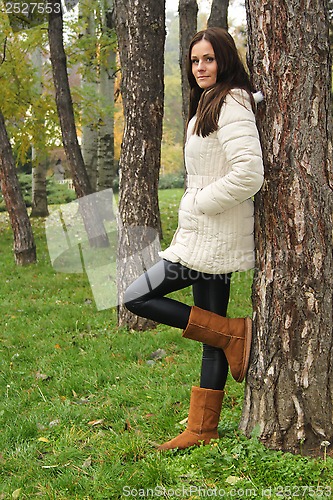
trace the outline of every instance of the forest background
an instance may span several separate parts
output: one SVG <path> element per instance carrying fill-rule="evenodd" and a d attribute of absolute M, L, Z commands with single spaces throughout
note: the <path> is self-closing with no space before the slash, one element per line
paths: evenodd
<path fill-rule="evenodd" d="M 3 63 L 7 63 L 9 70 L 1 68 L 1 79 L 4 89 L 0 102 L 8 119 L 7 128 L 10 136 L 26 206 L 32 205 L 31 174 L 35 155 L 32 144 L 36 144 L 47 174 L 49 203 L 57 202 L 68 202 L 76 198 L 75 193 L 51 181 L 58 176 L 59 165 L 65 170 L 63 177 L 69 180 L 66 185 L 72 187 L 70 170 L 62 145 L 60 128 L 52 96 L 54 92 L 44 29 L 39 26 L 26 32 L 24 38 L 16 33 L 14 39 L 6 45 L 6 37 L 8 32 L 2 18 Z M 108 114 L 114 116 L 114 168 L 117 172 L 123 133 L 123 109 L 120 91 L 120 73 L 117 69 L 118 60 L 114 62 L 115 82 L 115 102 L 102 102 L 101 107 L 96 104 L 98 100 L 97 91 L 83 76 L 83 70 L 80 65 L 88 66 L 90 57 L 89 46 L 91 38 L 87 37 L 85 42 L 80 33 L 80 22 L 77 9 L 67 11 L 64 17 L 65 42 L 68 61 L 69 79 L 76 117 L 76 121 L 79 141 L 82 137 L 82 130 L 90 119 L 96 123 Z M 163 136 L 161 151 L 160 187 L 182 187 L 184 183 L 183 152 L 183 132 L 181 82 L 179 62 L 179 31 L 178 4 L 173 0 L 169 0 L 166 4 L 166 16 L 165 73 L 164 77 L 165 89 Z M 246 48 L 245 6 L 237 0 L 229 4 L 229 28 L 244 59 Z M 210 2 L 206 0 L 199 1 L 198 29 L 204 29 L 209 15 Z M 40 73 L 36 70 L 34 59 L 37 46 L 43 46 L 43 52 Z M 45 115 L 44 132 L 37 139 L 35 123 L 40 119 L 40 113 Z M 115 41 L 109 33 L 102 44 L 104 48 Z M 42 78 L 43 94 L 39 95 L 37 78 Z M 0 193 L 0 210 L 6 210 L 4 201 Z M 112 185 L 117 191 L 118 185 L 118 177 Z M 35 103 L 31 113 L 31 102 Z"/>
<path fill-rule="evenodd" d="M 159 326 L 144 336 L 132 332 L 130 343 L 127 329 L 118 328 L 113 311 L 97 315 L 92 305 L 87 285 L 78 277 L 58 276 L 50 267 L 40 220 L 33 220 L 39 253 L 37 265 L 17 270 L 8 255 L 10 243 L 8 217 L 4 215 L 2 228 L 2 335 L 1 339 L 3 396 L 0 411 L 3 445 L 0 458 L 4 493 L 14 497 L 37 494 L 51 498 L 90 497 L 92 489 L 102 498 L 120 498 L 125 485 L 175 487 L 179 485 L 230 488 L 249 488 L 249 497 L 329 497 L 332 492 L 331 430 L 332 302 L 332 213 L 328 145 L 330 97 L 327 45 L 322 36 L 327 26 L 323 8 L 317 8 L 312 1 L 305 17 L 302 8 L 296 17 L 299 2 L 283 3 L 293 27 L 286 32 L 284 18 L 266 13 L 266 23 L 258 28 L 260 2 L 247 2 L 252 58 L 255 81 L 266 96 L 265 113 L 258 109 L 258 120 L 266 154 L 266 184 L 257 197 L 257 224 L 260 249 L 254 284 L 255 300 L 250 302 L 251 273 L 235 281 L 230 315 L 251 314 L 251 306 L 256 311 L 257 331 L 253 346 L 253 358 L 247 382 L 246 410 L 243 424 L 248 440 L 236 430 L 243 399 L 242 388 L 230 384 L 221 430 L 222 444 L 170 457 L 158 457 L 152 450 L 152 440 L 159 442 L 180 427 L 186 414 L 188 387 L 197 378 L 196 347 L 182 344 L 177 331 Z M 49 57 L 44 58 L 44 84 L 48 91 L 39 96 L 37 65 L 27 64 L 33 49 L 47 45 L 45 30 L 29 30 L 29 34 L 8 38 L 8 26 L 2 29 L 1 102 L 17 163 L 24 169 L 27 157 L 42 159 L 44 139 L 58 154 L 61 141 L 53 95 Z M 92 85 L 83 87 L 71 81 L 77 122 L 83 127 L 92 119 L 107 119 L 112 110 L 106 103 L 100 107 Z M 172 112 L 165 115 L 162 177 L 182 171 L 182 163 L 178 163 L 177 120 Z M 74 19 L 65 37 L 72 79 L 83 61 L 80 56 L 92 47 L 91 38 Z M 176 225 L 176 213 L 181 191 L 167 190 L 160 197 L 166 244 Z M 266 74 L 259 39 L 274 21 L 276 27 L 270 40 L 272 51 L 264 54 L 272 65 Z M 167 70 L 166 97 L 174 92 L 172 104 L 181 96 L 171 77 L 177 77 L 177 70 Z M 116 39 L 112 35 L 99 38 L 99 55 L 103 60 Z M 257 441 L 257 437 L 272 449 L 297 450 L 299 457 L 267 452 Z M 147 359 L 161 347 L 167 346 L 167 357 L 152 363 Z M 178 48 L 167 57 L 173 69 L 178 62 Z M 142 187 L 152 184 L 141 174 L 142 182 L 135 194 L 144 194 Z M 282 3 L 271 1 L 273 12 L 281 11 Z M 122 128 L 119 99 L 117 135 Z M 313 460 L 303 458 L 309 452 L 323 459 Z M 48 168 L 49 176 L 58 157 L 54 156 Z M 322 419 L 325 431 L 318 435 L 318 423 Z M 88 67 L 94 68 L 94 59 L 84 59 Z M 133 184 L 129 183 L 130 203 L 134 192 Z M 180 294 L 181 300 L 190 301 L 189 294 Z M 140 205 L 146 209 L 148 196 Z M 256 424 L 260 418 L 263 424 L 260 430 Z M 257 409 L 268 411 L 258 416 Z M 311 30 L 303 29 L 309 21 Z M 152 9 L 157 2 L 148 2 Z"/>

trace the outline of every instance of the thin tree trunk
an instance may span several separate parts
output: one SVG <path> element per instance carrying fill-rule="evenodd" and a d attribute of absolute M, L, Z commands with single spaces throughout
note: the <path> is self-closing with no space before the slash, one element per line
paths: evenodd
<path fill-rule="evenodd" d="M 20 187 L 17 175 L 11 147 L 7 133 L 4 118 L 0 110 L 0 179 L 2 192 L 9 215 L 14 237 L 14 255 L 16 264 L 21 265 L 31 264 L 36 262 L 36 249 L 32 229 Z"/>
<path fill-rule="evenodd" d="M 289 451 L 319 454 L 321 441 L 333 442 L 333 316 L 332 195 L 332 157 L 330 92 L 331 72 L 329 46 L 327 7 L 325 0 L 315 0 L 306 6 L 296 0 L 282 3 L 278 0 L 271 0 L 263 4 L 261 0 L 246 1 L 250 55 L 249 64 L 256 87 L 265 94 L 265 104 L 259 112 L 258 121 L 263 146 L 266 181 L 256 200 L 256 234 L 257 250 L 253 297 L 255 328 L 241 427 L 249 435 L 257 426 L 260 438 L 268 447 Z"/>
<path fill-rule="evenodd" d="M 120 303 L 122 303 L 124 289 L 136 276 L 157 259 L 156 248 L 151 243 L 161 230 L 158 202 L 158 184 L 162 130 L 164 87 L 163 83 L 164 69 L 165 15 L 165 0 L 143 0 L 139 3 L 128 0 L 116 0 L 116 22 L 122 74 L 122 94 L 124 109 L 125 127 L 120 162 L 120 190 L 119 211 L 123 226 L 120 233 L 119 277 L 118 275 Z M 119 324 L 138 329 L 150 327 L 152 323 L 135 316 L 122 306 L 119 307 Z M 140 263 L 145 261 L 140 270 Z"/>
<path fill-rule="evenodd" d="M 82 125 L 82 140 L 81 144 L 82 154 L 92 190 L 95 192 L 97 188 L 98 138 L 98 125 L 97 121 Z M 79 2 L 79 19 L 82 25 L 87 27 L 83 31 L 82 36 L 87 36 L 96 42 L 96 30 L 95 11 L 92 11 L 92 6 L 82 1 Z M 86 58 L 84 65 L 84 68 L 82 78 L 82 87 L 88 87 L 98 96 L 98 71 L 96 67 L 92 67 L 92 62 L 90 58 Z M 92 52 L 91 58 L 94 59 L 96 58 L 97 47 L 95 42 L 94 44 L 96 50 Z"/>
<path fill-rule="evenodd" d="M 84 125 L 82 128 L 82 142 L 81 144 L 83 157 L 91 187 L 94 192 L 97 191 L 98 167 L 98 134 L 98 125 L 92 124 L 88 125 Z"/>
<path fill-rule="evenodd" d="M 32 161 L 37 165 L 32 168 L 32 204 L 31 217 L 45 217 L 49 215 L 47 197 L 46 184 L 47 186 L 46 173 L 46 164 L 43 158 L 45 159 L 45 155 L 41 156 L 33 146 L 32 153 Z"/>
<path fill-rule="evenodd" d="M 99 129 L 98 158 L 98 191 L 105 189 L 112 188 L 113 182 L 117 176 L 114 158 L 114 99 L 115 77 L 116 55 L 115 51 L 111 47 L 107 60 L 107 65 L 101 65 L 100 72 L 100 86 L 99 90 L 102 101 L 108 103 L 108 111 L 104 116 L 100 124 Z M 105 5 L 101 10 L 102 26 L 102 30 L 111 32 L 114 28 L 113 23 L 113 0 L 106 0 Z"/>
<path fill-rule="evenodd" d="M 48 29 L 51 60 L 56 97 L 56 102 L 60 123 L 64 148 L 71 170 L 75 190 L 78 197 L 85 197 L 93 193 L 84 163 L 81 150 L 78 142 L 74 117 L 73 105 L 71 95 L 68 79 L 66 57 L 63 42 L 63 23 L 62 10 L 58 13 L 55 7 L 49 17 L 49 24 Z M 94 246 L 108 246 L 108 239 L 94 199 L 92 198 L 90 204 L 87 199 L 80 203 L 81 213 L 90 244 Z M 51 0 L 52 5 L 58 5 L 58 0 Z"/>
<path fill-rule="evenodd" d="M 228 12 L 229 0 L 212 0 L 212 3 L 210 15 L 207 24 L 208 27 L 221 27 L 227 30 L 228 28 Z"/>
<path fill-rule="evenodd" d="M 33 165 L 32 172 L 32 206 L 31 217 L 45 217 L 49 215 L 47 199 L 46 182 L 46 155 L 45 150 L 46 146 L 45 129 L 45 122 L 44 118 L 40 119 L 37 113 L 35 116 L 36 130 L 32 148 L 32 161 Z M 37 79 L 37 94 L 42 95 L 42 57 L 41 48 L 36 48 L 32 55 L 32 61 Z"/>
<path fill-rule="evenodd" d="M 68 79 L 66 56 L 63 43 L 63 18 L 61 8 L 59 14 L 56 8 L 52 8 L 53 12 L 49 16 L 49 24 L 48 28 L 50 51 L 50 55 L 52 66 L 53 77 L 56 95 L 56 102 L 61 128 L 63 144 L 70 167 L 72 175 L 74 187 L 78 197 L 89 195 L 93 192 L 84 163 L 80 147 L 78 142 L 74 117 L 73 105 L 71 95 Z M 49 2 L 55 6 L 59 4 L 58 0 L 52 0 Z"/>
<path fill-rule="evenodd" d="M 182 113 L 185 133 L 185 129 L 189 110 L 189 99 L 190 89 L 187 76 L 186 65 L 186 60 L 190 43 L 197 30 L 197 19 L 198 9 L 197 0 L 179 0 L 179 22 L 180 44 L 180 52 L 179 61 L 181 73 L 182 97 Z"/>

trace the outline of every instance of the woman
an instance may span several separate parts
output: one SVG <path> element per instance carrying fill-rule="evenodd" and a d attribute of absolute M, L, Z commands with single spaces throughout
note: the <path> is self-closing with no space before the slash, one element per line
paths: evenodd
<path fill-rule="evenodd" d="M 238 54 L 234 41 L 227 31 L 220 28 L 209 28 L 196 34 L 191 42 L 187 59 L 188 77 L 191 89 L 185 158 L 187 174 L 187 189 L 180 203 L 178 228 L 169 247 L 160 253 L 162 259 L 131 285 L 125 293 L 125 303 L 128 309 L 136 314 L 183 330 L 183 336 L 203 343 L 203 351 L 200 386 L 192 388 L 187 428 L 182 434 L 158 447 L 162 450 L 177 448 L 181 449 L 202 443 L 206 444 L 218 436 L 217 429 L 229 366 L 233 377 L 239 382 L 245 378 L 250 352 L 252 322 L 250 318 L 226 319 L 232 272 L 249 270 L 254 265 L 253 210 L 252 196 L 261 188 L 263 180 L 263 168 L 261 151 L 254 113 L 255 105 L 248 76 Z M 189 306 L 164 296 L 169 293 L 189 286 L 193 288 L 194 306 Z"/>

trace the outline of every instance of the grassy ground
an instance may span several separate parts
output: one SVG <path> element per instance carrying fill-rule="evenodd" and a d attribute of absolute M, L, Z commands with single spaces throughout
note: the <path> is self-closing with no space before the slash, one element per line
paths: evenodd
<path fill-rule="evenodd" d="M 5 213 L 0 222 L 1 311 L 0 320 L 0 499 L 14 498 L 69 499 L 176 498 L 192 499 L 207 498 L 331 498 L 333 463 L 330 458 L 314 459 L 268 451 L 253 437 L 249 441 L 238 430 L 244 387 L 229 378 L 219 431 L 221 439 L 208 446 L 177 452 L 157 453 L 155 445 L 175 435 L 185 427 L 180 422 L 186 417 L 191 386 L 198 383 L 201 349 L 199 344 L 182 338 L 179 330 L 160 325 L 156 330 L 140 333 L 117 330 L 115 309 L 97 312 L 87 278 L 83 275 L 56 273 L 51 267 L 45 242 L 43 221 L 33 221 L 38 250 L 38 264 L 20 269 L 13 263 L 11 231 Z M 251 273 L 244 273 L 234 278 L 229 314 L 233 316 L 251 313 L 250 293 Z M 160 192 L 165 244 L 175 229 L 177 206 L 181 193 L 180 189 Z M 165 349 L 166 357 L 152 363 L 152 354 L 158 349 Z M 177 295 L 190 303 L 190 291 Z"/>

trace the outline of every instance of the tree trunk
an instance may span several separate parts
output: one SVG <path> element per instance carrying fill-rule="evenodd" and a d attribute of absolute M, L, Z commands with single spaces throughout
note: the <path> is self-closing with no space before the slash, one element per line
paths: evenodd
<path fill-rule="evenodd" d="M 0 179 L 2 192 L 9 215 L 14 237 L 14 255 L 16 264 L 21 265 L 31 264 L 36 262 L 36 249 L 32 230 L 25 203 L 21 192 L 11 148 L 5 125 L 4 118 L 0 110 Z"/>
<path fill-rule="evenodd" d="M 165 0 L 143 0 L 139 3 L 128 0 L 115 0 L 116 24 L 122 73 L 122 82 L 121 86 L 124 110 L 125 127 L 120 162 L 120 188 L 119 211 L 123 226 L 120 231 L 119 254 L 119 295 L 121 304 L 124 290 L 131 281 L 157 258 L 156 249 L 152 243 L 161 230 L 158 202 L 158 184 L 162 130 L 164 87 L 163 80 L 164 72 L 165 12 Z M 119 307 L 119 323 L 136 329 L 147 328 L 152 323 L 135 316 L 122 306 Z M 140 270 L 140 259 L 146 260 Z"/>
<path fill-rule="evenodd" d="M 82 141 L 81 145 L 82 149 L 82 153 L 88 176 L 91 187 L 93 192 L 97 191 L 97 181 L 98 175 L 97 171 L 98 167 L 98 124 L 91 124 L 89 125 L 84 125 L 82 128 Z"/>
<path fill-rule="evenodd" d="M 47 186 L 46 175 L 46 164 L 43 160 L 43 156 L 41 157 L 38 153 L 34 147 L 32 149 L 32 160 L 35 165 L 32 169 L 32 204 L 31 217 L 45 217 L 49 215 L 47 197 L 46 184 Z"/>
<path fill-rule="evenodd" d="M 330 85 L 331 80 L 327 7 L 325 0 L 315 0 L 306 6 L 297 0 L 286 2 L 271 0 L 267 2 L 247 0 L 249 44 L 249 66 L 256 87 L 265 94 L 265 104 L 260 107 L 258 121 L 264 154 L 265 182 L 261 191 L 256 197 L 255 227 L 257 249 L 253 296 L 255 328 L 250 367 L 248 375 L 241 427 L 249 436 L 256 426 L 261 440 L 270 448 L 319 455 L 321 441 L 333 442 L 333 373 L 333 336 L 332 297 L 333 287 L 332 228 L 332 159 Z"/>
<path fill-rule="evenodd" d="M 107 59 L 107 64 L 102 64 L 100 70 L 100 95 L 102 102 L 108 103 L 108 109 L 100 123 L 99 130 L 98 159 L 98 191 L 113 187 L 113 182 L 117 176 L 114 158 L 114 96 L 115 78 L 116 56 L 115 50 L 110 47 Z M 110 33 L 113 28 L 113 0 L 108 0 L 101 12 L 102 26 L 102 30 Z"/>
<path fill-rule="evenodd" d="M 50 55 L 56 96 L 56 102 L 60 123 L 63 143 L 66 154 L 71 170 L 74 186 L 78 197 L 86 196 L 93 192 L 84 163 L 80 147 L 78 142 L 74 117 L 73 105 L 71 95 L 68 79 L 66 56 L 63 43 L 63 23 L 62 10 L 58 13 L 56 8 L 52 8 L 53 12 L 49 16 L 48 34 L 49 34 Z M 60 5 L 58 0 L 51 0 L 50 3 L 54 6 Z"/>
<path fill-rule="evenodd" d="M 96 40 L 95 12 L 92 8 L 91 4 L 87 4 L 80 0 L 79 5 L 79 20 L 85 28 L 83 31 L 81 36 L 85 36 L 94 41 L 92 44 L 96 50 L 92 50 L 89 57 L 87 57 L 84 63 L 84 67 L 82 77 L 82 87 L 89 87 L 96 96 L 98 95 L 98 72 L 91 59 L 95 60 L 97 51 Z M 85 123 L 82 127 L 82 140 L 81 144 L 82 154 L 84 162 L 92 189 L 95 193 L 97 189 L 97 166 L 98 144 L 98 119 L 89 123 Z"/>
<path fill-rule="evenodd" d="M 197 0 L 179 0 L 179 22 L 180 44 L 180 52 L 179 61 L 181 73 L 182 97 L 182 112 L 184 127 L 184 133 L 185 131 L 189 108 L 189 99 L 190 89 L 187 76 L 186 64 L 186 60 L 190 43 L 197 30 L 197 19 L 198 9 Z"/>
<path fill-rule="evenodd" d="M 49 24 L 48 29 L 50 50 L 50 54 L 56 97 L 56 102 L 62 134 L 62 138 L 65 151 L 71 170 L 74 185 L 76 193 L 79 198 L 88 196 L 93 192 L 84 163 L 81 150 L 78 142 L 74 117 L 73 105 L 71 95 L 68 79 L 66 57 L 63 42 L 63 20 L 61 8 L 59 14 L 56 8 L 53 8 L 53 12 L 49 16 Z M 103 223 L 99 215 L 97 206 L 95 202 L 95 198 L 90 198 L 91 202 L 85 200 L 79 204 L 88 239 L 91 245 L 98 247 L 108 246 L 108 240 Z M 51 2 L 54 6 L 59 5 L 58 0 L 52 0 Z"/>
<path fill-rule="evenodd" d="M 45 127 L 45 120 L 36 113 L 34 113 L 34 107 L 33 110 L 36 126 L 36 131 L 35 135 L 38 134 L 38 137 L 34 137 L 32 148 L 32 161 L 33 165 L 32 172 L 32 206 L 31 217 L 45 217 L 49 215 L 47 199 L 46 182 L 46 154 L 45 150 L 46 146 Z M 42 55 L 41 48 L 36 48 L 33 52 L 31 59 L 37 77 L 36 94 L 41 96 L 42 92 Z"/>
<path fill-rule="evenodd" d="M 207 24 L 208 27 L 221 27 L 227 30 L 228 28 L 228 12 L 229 0 L 212 0 L 212 3 L 210 15 Z"/>

